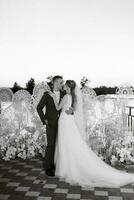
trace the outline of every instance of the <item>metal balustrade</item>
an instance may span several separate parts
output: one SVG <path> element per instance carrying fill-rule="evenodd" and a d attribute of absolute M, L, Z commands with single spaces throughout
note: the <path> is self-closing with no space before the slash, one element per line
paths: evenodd
<path fill-rule="evenodd" d="M 127 110 L 127 120 L 128 130 L 134 132 L 134 107 L 132 106 L 126 106 Z"/>

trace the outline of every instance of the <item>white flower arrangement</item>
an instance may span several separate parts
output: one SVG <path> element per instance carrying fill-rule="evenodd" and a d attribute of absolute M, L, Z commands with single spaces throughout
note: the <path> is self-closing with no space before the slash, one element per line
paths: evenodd
<path fill-rule="evenodd" d="M 80 83 L 82 87 L 88 86 L 86 85 L 90 82 L 89 79 L 84 76 L 81 80 Z"/>
<path fill-rule="evenodd" d="M 47 76 L 47 80 L 51 82 L 52 82 L 53 76 L 51 74 L 48 78 Z"/>
<path fill-rule="evenodd" d="M 134 164 L 134 137 L 133 133 L 128 131 L 124 132 L 123 131 L 118 129 L 117 123 L 117 119 L 115 118 L 103 122 L 97 123 L 96 123 L 93 129 L 89 128 L 88 132 L 89 138 L 89 142 L 91 147 L 96 153 L 102 159 L 108 163 L 114 166 L 119 165 L 126 166 L 129 164 Z"/>
<path fill-rule="evenodd" d="M 34 157 L 41 154 L 44 158 L 45 154 L 46 144 L 47 144 L 46 137 L 46 133 L 44 128 L 42 132 L 41 129 L 38 129 L 33 132 L 29 132 L 28 130 L 24 128 L 25 129 L 20 130 L 20 132 L 13 133 L 9 133 L 4 137 L 0 137 L 0 157 L 5 160 L 9 160 L 18 157 L 22 159 L 26 159 Z M 28 127 L 30 128 L 34 131 L 33 127 Z"/>

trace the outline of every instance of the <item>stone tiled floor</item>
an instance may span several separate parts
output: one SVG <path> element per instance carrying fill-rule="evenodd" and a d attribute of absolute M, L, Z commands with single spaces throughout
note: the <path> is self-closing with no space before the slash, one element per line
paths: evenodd
<path fill-rule="evenodd" d="M 12 160 L 7 162 L 3 161 L 0 161 L 0 200 L 8 200 L 6 199 L 13 200 L 66 200 L 64 199 L 71 200 L 77 199 L 86 200 L 134 200 L 134 184 L 130 184 L 120 188 L 83 188 L 79 186 L 72 186 L 57 177 L 48 177 L 46 176 L 42 167 L 42 160 L 38 158 L 36 159 L 28 160 L 24 161 L 20 160 Z"/>

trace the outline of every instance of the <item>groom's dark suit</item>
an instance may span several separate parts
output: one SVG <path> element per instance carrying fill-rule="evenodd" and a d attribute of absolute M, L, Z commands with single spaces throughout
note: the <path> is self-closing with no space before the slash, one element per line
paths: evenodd
<path fill-rule="evenodd" d="M 56 108 L 53 99 L 49 94 L 48 92 L 45 92 L 42 97 L 37 107 L 37 111 L 43 124 L 45 124 L 45 120 L 49 121 L 48 122 L 48 124 L 46 124 L 47 143 L 47 145 L 45 158 L 45 162 L 44 164 L 45 170 L 51 169 L 54 165 L 54 158 L 55 146 L 57 133 L 58 125 L 58 120 L 60 112 L 56 110 Z M 64 94 L 63 92 L 60 92 L 60 102 L 62 98 L 63 98 Z M 46 105 L 46 111 L 44 116 L 43 109 Z"/>

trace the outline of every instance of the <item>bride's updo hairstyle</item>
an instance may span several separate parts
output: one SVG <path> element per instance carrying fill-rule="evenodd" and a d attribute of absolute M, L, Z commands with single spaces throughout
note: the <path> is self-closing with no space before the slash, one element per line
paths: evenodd
<path fill-rule="evenodd" d="M 67 80 L 65 84 L 66 85 L 70 88 L 72 97 L 72 103 L 71 107 L 75 110 L 76 98 L 75 92 L 76 82 L 73 80 Z"/>

